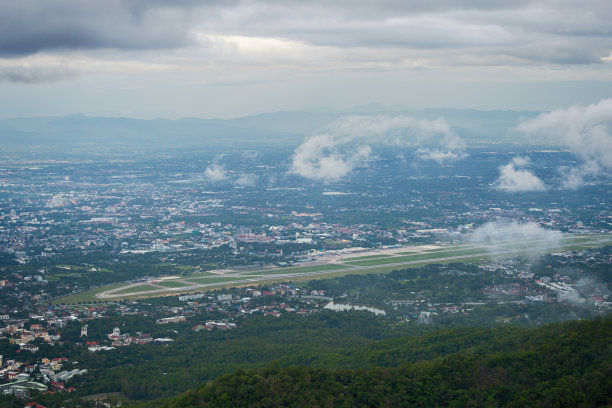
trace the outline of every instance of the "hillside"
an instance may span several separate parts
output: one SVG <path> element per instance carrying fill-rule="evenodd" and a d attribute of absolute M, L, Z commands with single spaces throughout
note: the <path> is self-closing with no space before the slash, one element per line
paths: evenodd
<path fill-rule="evenodd" d="M 366 108 L 346 111 L 322 112 L 295 112 L 285 111 L 228 119 L 183 118 L 174 120 L 162 119 L 140 119 L 117 117 L 90 117 L 79 114 L 56 117 L 0 118 L 0 146 L 43 146 L 66 147 L 97 145 L 156 146 L 207 146 L 211 145 L 234 146 L 260 146 L 268 143 L 296 145 L 302 142 L 304 137 L 320 131 L 335 120 L 343 116 L 360 115 L 383 115 L 394 116 L 403 115 L 432 120 L 443 117 L 466 142 L 474 139 L 503 140 L 522 118 L 535 116 L 536 112 L 524 111 L 484 111 L 460 109 L 423 109 L 419 110 L 364 107 Z"/>
<path fill-rule="evenodd" d="M 250 407 L 349 407 L 488 406 L 530 407 L 543 406 L 611 406 L 612 399 L 612 316 L 602 319 L 566 322 L 533 329 L 521 329 L 508 327 L 487 329 L 459 329 L 442 331 L 419 338 L 413 337 L 380 341 L 352 355 L 352 364 L 362 362 L 361 366 L 371 368 L 333 369 L 302 367 L 281 367 L 274 363 L 261 370 L 240 370 L 217 379 L 160 405 L 165 408 L 252 406 Z"/>

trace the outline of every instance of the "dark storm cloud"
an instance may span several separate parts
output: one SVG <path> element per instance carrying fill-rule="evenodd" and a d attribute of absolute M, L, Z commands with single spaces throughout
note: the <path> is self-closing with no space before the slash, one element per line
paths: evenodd
<path fill-rule="evenodd" d="M 163 2 L 125 1 L 111 0 L 103 1 L 60 0 L 55 1 L 22 0 L 0 2 L 0 56 L 18 56 L 32 54 L 42 50 L 110 48 L 123 49 L 153 49 L 181 47 L 189 44 L 188 25 L 183 23 L 193 2 L 172 2 L 173 8 L 162 7 Z"/>
<path fill-rule="evenodd" d="M 312 45 L 351 48 L 395 48 L 414 51 L 451 52 L 475 57 L 483 64 L 533 63 L 572 64 L 598 63 L 612 52 L 612 8 L 607 0 L 580 1 L 576 0 L 520 0 L 509 2 L 482 0 L 430 0 L 383 0 L 374 2 L 355 0 L 312 0 L 308 1 L 276 0 L 250 1 L 246 0 L 214 1 L 111 0 L 99 1 L 67 0 L 2 0 L 0 4 L 0 56 L 13 57 L 33 54 L 41 51 L 108 48 L 126 50 L 172 49 L 192 46 L 206 41 L 202 36 L 236 36 L 280 38 Z"/>
<path fill-rule="evenodd" d="M 16 68 L 0 68 L 0 82 L 21 83 L 31 84 L 55 82 L 75 78 L 78 76 L 76 72 L 70 69 L 58 68 L 43 68 L 21 67 Z"/>

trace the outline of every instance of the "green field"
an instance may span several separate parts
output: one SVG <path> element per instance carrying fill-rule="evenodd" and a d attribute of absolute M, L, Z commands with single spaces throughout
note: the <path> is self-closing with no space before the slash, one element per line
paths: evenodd
<path fill-rule="evenodd" d="M 472 249 L 459 249 L 440 251 L 429 253 L 415 255 L 412 257 L 416 260 L 434 259 L 436 258 L 453 256 L 474 255 L 485 255 L 489 252 L 485 249 L 481 248 L 474 248 Z"/>
<path fill-rule="evenodd" d="M 383 258 L 388 257 L 393 255 L 386 255 L 380 254 L 378 255 L 374 255 L 355 257 L 345 258 L 346 261 L 361 260 L 370 259 Z"/>
<path fill-rule="evenodd" d="M 247 279 L 249 279 L 252 277 L 237 276 L 233 275 L 235 276 L 218 277 L 214 278 L 195 278 L 185 279 L 187 280 L 194 283 L 201 284 L 220 283 L 224 282 L 228 282 Z"/>
<path fill-rule="evenodd" d="M 416 251 L 410 251 L 398 252 L 395 254 L 400 255 L 408 255 L 422 253 L 428 253 L 441 252 L 458 249 L 462 246 L 458 245 L 452 245 L 454 246 L 444 248 L 440 248 L 424 249 L 420 252 Z"/>
<path fill-rule="evenodd" d="M 100 300 L 95 297 L 96 294 L 125 286 L 125 283 L 119 283 L 115 284 L 107 285 L 79 293 L 74 294 L 51 301 L 51 304 L 55 305 L 60 304 L 75 304 L 85 302 L 100 302 Z"/>
<path fill-rule="evenodd" d="M 319 265 L 307 267 L 296 267 L 292 268 L 276 269 L 262 270 L 246 273 L 244 275 L 259 275 L 266 274 L 264 275 L 275 274 L 284 274 L 299 273 L 322 272 L 331 270 L 349 268 L 349 266 L 336 264 L 327 264 L 325 265 Z"/>
<path fill-rule="evenodd" d="M 188 276 L 189 279 L 194 278 L 204 277 L 209 276 L 218 276 L 218 274 L 207 272 L 197 272 L 189 275 Z"/>
<path fill-rule="evenodd" d="M 308 275 L 291 277 L 291 280 L 296 281 L 306 281 L 316 279 L 323 279 L 333 277 L 337 277 L 354 274 L 356 275 L 367 274 L 380 274 L 389 272 L 400 269 L 415 268 L 424 266 L 433 263 L 424 259 L 423 261 L 417 262 L 411 264 L 386 266 L 374 266 L 370 268 L 354 269 L 348 269 L 317 275 Z M 456 260 L 435 261 L 436 264 L 443 264 L 443 265 L 455 262 L 469 262 L 482 261 L 484 256 L 469 256 L 469 257 Z M 276 282 L 281 282 L 279 278 Z M 261 284 L 258 280 L 257 284 Z"/>
<path fill-rule="evenodd" d="M 147 284 L 145 285 L 139 285 L 127 288 L 124 290 L 119 291 L 113 293 L 118 295 L 129 294 L 147 291 L 159 290 L 159 288 Z"/>
<path fill-rule="evenodd" d="M 399 263 L 423 260 L 440 258 L 450 256 L 472 255 L 479 254 L 486 255 L 486 251 L 480 250 L 475 253 L 471 253 L 468 251 L 457 251 L 450 254 L 440 254 L 436 253 L 428 254 L 420 254 L 409 256 L 397 256 L 388 258 L 367 260 L 350 262 L 346 262 L 347 264 L 357 266 L 371 266 L 389 264 Z"/>
<path fill-rule="evenodd" d="M 182 287 L 189 286 L 188 284 L 181 282 L 170 280 L 166 281 L 154 282 L 155 285 L 169 288 L 177 288 Z"/>

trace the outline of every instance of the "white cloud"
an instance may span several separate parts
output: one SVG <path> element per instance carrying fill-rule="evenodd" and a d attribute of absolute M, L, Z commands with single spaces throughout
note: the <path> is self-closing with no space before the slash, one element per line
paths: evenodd
<path fill-rule="evenodd" d="M 436 149 L 418 149 L 416 152 L 418 157 L 422 160 L 430 160 L 442 164 L 446 162 L 450 162 L 458 160 L 466 157 L 465 153 L 461 151 L 456 151 Z"/>
<path fill-rule="evenodd" d="M 328 181 L 334 181 L 343 177 L 351 171 L 356 165 L 369 157 L 372 149 L 368 146 L 362 146 L 357 149 L 349 149 L 345 147 L 341 152 L 342 142 L 337 140 L 330 134 L 322 134 L 310 138 L 295 150 L 292 158 L 291 173 L 297 174 L 303 177 Z"/>
<path fill-rule="evenodd" d="M 208 166 L 205 170 L 204 174 L 209 180 L 214 181 L 218 181 L 222 180 L 226 178 L 225 171 L 222 165 L 220 165 L 217 163 L 213 163 L 212 165 Z"/>
<path fill-rule="evenodd" d="M 563 235 L 560 231 L 548 230 L 533 222 L 520 223 L 514 220 L 511 221 L 503 220 L 486 223 L 479 227 L 467 236 L 467 240 L 475 244 L 487 246 L 488 251 L 498 253 L 507 250 L 528 251 L 531 253 L 545 253 L 559 247 L 562 241 Z"/>
<path fill-rule="evenodd" d="M 355 167 L 362 164 L 370 157 L 372 149 L 370 145 L 426 146 L 419 149 L 416 154 L 423 159 L 434 160 L 439 162 L 455 160 L 464 157 L 463 149 L 465 145 L 464 141 L 454 133 L 448 124 L 442 119 L 430 120 L 420 119 L 404 116 L 381 116 L 355 116 L 342 118 L 328 126 L 327 132 L 312 136 L 294 151 L 290 172 L 303 177 L 327 181 L 337 180 L 345 176 Z"/>
<path fill-rule="evenodd" d="M 584 177 L 595 176 L 611 176 L 612 166 L 612 99 L 604 99 L 595 104 L 582 107 L 575 106 L 568 109 L 561 109 L 542 114 L 535 118 L 522 122 L 517 128 L 518 130 L 531 135 L 542 138 L 546 141 L 568 146 L 584 163 L 578 167 L 571 169 L 561 169 L 561 173 L 564 178 L 563 185 L 567 188 L 576 188 L 583 184 Z"/>
<path fill-rule="evenodd" d="M 516 156 L 511 162 L 506 165 L 499 167 L 500 175 L 496 182 L 495 186 L 497 189 L 509 192 L 534 192 L 547 190 L 546 185 L 535 175 L 530 171 L 522 168 L 532 163 L 528 157 Z"/>
<path fill-rule="evenodd" d="M 241 186 L 253 186 L 257 183 L 258 179 L 258 176 L 254 174 L 250 174 L 244 173 L 246 174 L 241 174 L 235 182 L 236 185 Z"/>

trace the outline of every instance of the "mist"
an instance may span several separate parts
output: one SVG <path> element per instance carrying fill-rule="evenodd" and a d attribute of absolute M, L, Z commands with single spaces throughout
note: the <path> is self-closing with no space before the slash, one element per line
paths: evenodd
<path fill-rule="evenodd" d="M 294 151 L 289 173 L 312 179 L 324 181 L 333 181 L 343 178 L 356 167 L 364 164 L 367 159 L 371 157 L 372 147 L 378 145 L 410 147 L 417 147 L 417 157 L 421 160 L 431 160 L 441 164 L 458 160 L 466 156 L 464 152 L 465 142 L 455 133 L 444 119 L 429 120 L 403 116 L 380 116 L 362 116 L 344 117 L 327 126 L 324 132 L 310 137 Z"/>

